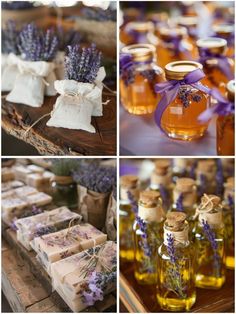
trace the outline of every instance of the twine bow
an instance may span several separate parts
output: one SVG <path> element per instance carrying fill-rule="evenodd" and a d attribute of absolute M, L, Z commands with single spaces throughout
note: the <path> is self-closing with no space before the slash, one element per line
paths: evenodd
<path fill-rule="evenodd" d="M 210 196 L 210 197 L 206 194 L 204 194 L 205 201 L 201 202 L 201 203 L 196 209 L 195 215 L 193 216 L 193 220 L 195 220 L 199 215 L 200 214 L 204 213 L 208 213 L 212 211 L 214 207 L 214 202 L 212 201 L 218 198 L 217 196 Z"/>

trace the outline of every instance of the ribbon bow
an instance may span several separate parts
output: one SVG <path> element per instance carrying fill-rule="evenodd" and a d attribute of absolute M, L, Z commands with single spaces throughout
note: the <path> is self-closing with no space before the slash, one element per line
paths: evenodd
<path fill-rule="evenodd" d="M 185 76 L 183 80 L 172 80 L 156 84 L 155 89 L 156 93 L 158 93 L 162 95 L 162 97 L 158 105 L 154 115 L 156 123 L 165 134 L 165 132 L 161 126 L 161 122 L 164 111 L 166 110 L 168 106 L 176 97 L 178 93 L 181 86 L 182 85 L 190 85 L 195 88 L 205 93 L 209 94 L 210 92 L 209 88 L 206 87 L 200 83 L 199 82 L 205 75 L 202 70 L 198 69 L 196 69 Z"/>
<path fill-rule="evenodd" d="M 212 89 L 210 92 L 210 94 L 213 98 L 217 100 L 217 105 L 213 106 L 214 107 L 209 108 L 203 112 L 199 115 L 198 120 L 203 123 L 208 121 L 214 114 L 217 114 L 222 116 L 232 114 L 234 114 L 234 103 L 229 101 L 229 100 L 222 96 L 220 92 L 216 89 Z"/>
<path fill-rule="evenodd" d="M 127 53 L 124 53 L 120 54 L 120 72 L 122 73 L 128 69 L 133 66 L 132 55 Z"/>

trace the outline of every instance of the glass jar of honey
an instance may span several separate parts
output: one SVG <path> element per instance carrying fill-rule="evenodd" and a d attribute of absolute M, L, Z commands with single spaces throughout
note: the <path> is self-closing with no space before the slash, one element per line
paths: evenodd
<path fill-rule="evenodd" d="M 164 72 L 155 62 L 155 48 L 153 45 L 145 44 L 138 44 L 136 45 L 130 45 L 123 48 L 122 53 L 123 56 L 130 56 L 130 60 L 125 63 L 120 64 L 121 71 L 120 78 L 120 90 L 121 102 L 125 109 L 130 113 L 138 115 L 153 113 L 155 111 L 157 104 L 161 97 L 155 93 L 155 84 L 164 81 Z"/>
<path fill-rule="evenodd" d="M 222 23 L 220 24 L 216 24 L 212 26 L 213 31 L 217 37 L 224 39 L 227 41 L 227 45 L 228 49 L 226 51 L 226 56 L 231 57 L 233 57 L 234 53 L 234 25 L 232 24 L 228 24 Z"/>
<path fill-rule="evenodd" d="M 191 61 L 176 61 L 166 65 L 165 68 L 166 79 L 171 83 L 175 84 L 180 81 L 178 90 L 175 98 L 167 106 L 162 115 L 160 124 L 162 129 L 166 135 L 174 139 L 190 141 L 202 137 L 206 131 L 208 126 L 208 122 L 202 123 L 198 122 L 198 116 L 210 106 L 210 97 L 206 92 L 198 89 L 199 86 L 202 86 L 198 80 L 196 84 L 184 84 L 185 77 L 197 69 L 201 71 L 202 65 L 199 63 Z M 157 111 L 160 110 L 159 103 Z"/>
<path fill-rule="evenodd" d="M 125 37 L 123 33 L 122 42 L 127 45 L 134 44 L 138 44 L 149 43 L 149 39 L 148 38 L 149 34 L 153 33 L 154 29 L 153 23 L 152 22 L 138 21 L 134 21 L 127 23 L 123 31 L 126 35 Z"/>
<path fill-rule="evenodd" d="M 196 42 L 198 49 L 200 58 L 199 61 L 203 66 L 204 73 L 206 74 L 206 79 L 202 82 L 204 82 L 210 87 L 217 87 L 220 91 L 225 92 L 225 87 L 228 81 L 233 79 L 234 71 L 234 63 L 233 59 L 226 56 L 227 46 L 227 42 L 225 39 L 213 37 L 204 39 L 200 39 Z"/>
<path fill-rule="evenodd" d="M 193 47 L 187 39 L 187 31 L 185 27 L 180 27 L 170 28 L 165 26 L 160 28 L 158 25 L 158 29 L 156 33 L 159 37 L 159 41 L 157 45 L 157 58 L 160 66 L 164 68 L 166 64 L 174 61 L 183 60 L 192 60 L 192 56 L 191 52 Z"/>
<path fill-rule="evenodd" d="M 236 81 L 232 80 L 227 84 L 226 88 L 227 90 L 227 97 L 229 101 L 231 104 L 231 110 L 229 110 L 227 114 L 218 116 L 216 124 L 217 130 L 216 135 L 217 133 L 217 154 L 222 156 L 233 156 L 235 152 L 235 148 L 234 145 L 235 141 L 234 132 L 235 127 L 234 124 L 234 112 L 235 90 L 235 82 Z"/>

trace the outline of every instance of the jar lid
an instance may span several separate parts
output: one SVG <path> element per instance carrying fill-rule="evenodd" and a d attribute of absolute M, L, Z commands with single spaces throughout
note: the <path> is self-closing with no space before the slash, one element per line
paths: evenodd
<path fill-rule="evenodd" d="M 186 28 L 181 26 L 177 26 L 173 28 L 172 28 L 165 26 L 161 26 L 163 27 L 158 27 L 160 36 L 164 41 L 167 41 L 174 37 L 180 38 L 181 39 L 185 36 L 187 35 L 187 30 Z"/>
<path fill-rule="evenodd" d="M 190 178 L 178 178 L 176 181 L 176 187 L 178 191 L 185 192 L 190 192 L 193 188 L 196 185 L 194 180 Z"/>
<path fill-rule="evenodd" d="M 120 177 L 120 185 L 123 187 L 129 188 L 131 189 L 136 187 L 138 183 L 139 179 L 137 176 L 133 175 L 124 175 Z"/>
<path fill-rule="evenodd" d="M 150 22 L 134 21 L 132 22 L 127 23 L 126 28 L 126 30 L 133 30 L 137 32 L 143 33 L 148 32 L 152 32 L 154 29 L 153 23 L 149 21 Z"/>
<path fill-rule="evenodd" d="M 216 24 L 212 26 L 213 31 L 217 34 L 220 35 L 228 35 L 234 32 L 234 25 L 232 24 Z"/>
<path fill-rule="evenodd" d="M 197 40 L 196 44 L 199 49 L 204 48 L 208 50 L 211 53 L 219 54 L 224 53 L 225 50 L 227 46 L 227 41 L 224 39 L 216 37 L 208 37 L 210 38 L 206 38 Z"/>
<path fill-rule="evenodd" d="M 181 26 L 189 27 L 193 26 L 193 27 L 197 26 L 198 22 L 198 17 L 196 16 L 181 16 L 177 18 L 177 24 Z"/>
<path fill-rule="evenodd" d="M 181 80 L 189 73 L 197 69 L 201 69 L 204 67 L 200 63 L 192 61 L 176 61 L 174 62 L 168 63 L 165 67 L 165 72 L 167 81 L 168 80 Z"/>
<path fill-rule="evenodd" d="M 197 166 L 197 170 L 203 173 L 207 173 L 211 172 L 216 169 L 216 165 L 214 160 L 210 159 L 206 160 L 199 160 Z"/>
<path fill-rule="evenodd" d="M 167 226 L 170 230 L 177 231 L 183 229 L 183 228 L 185 225 L 186 217 L 187 217 L 185 213 L 181 212 L 176 212 L 172 211 L 174 212 L 168 212 L 166 218 L 165 226 Z"/>
<path fill-rule="evenodd" d="M 168 173 L 170 165 L 170 161 L 168 160 L 160 159 L 155 162 L 155 173 L 159 175 L 164 175 Z"/>
<path fill-rule="evenodd" d="M 157 204 L 159 201 L 161 205 L 162 203 L 160 195 L 160 192 L 156 191 L 151 191 L 147 190 L 149 191 L 142 191 L 140 194 L 140 196 L 139 201 L 147 205 L 150 205 Z"/>
<path fill-rule="evenodd" d="M 228 82 L 226 86 L 227 92 L 227 96 L 230 101 L 234 101 L 235 97 L 235 80 L 232 80 Z"/>
<path fill-rule="evenodd" d="M 122 48 L 122 53 L 131 54 L 133 58 L 134 61 L 138 61 L 140 62 L 149 60 L 153 58 L 156 51 L 155 46 L 150 44 L 132 44 L 134 45 L 129 45 Z"/>

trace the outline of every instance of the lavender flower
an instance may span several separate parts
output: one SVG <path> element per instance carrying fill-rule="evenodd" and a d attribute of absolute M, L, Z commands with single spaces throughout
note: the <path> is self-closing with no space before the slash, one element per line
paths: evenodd
<path fill-rule="evenodd" d="M 189 176 L 191 178 L 195 180 L 195 171 L 197 164 L 197 158 L 192 164 L 190 169 Z"/>
<path fill-rule="evenodd" d="M 177 260 L 175 254 L 174 242 L 174 238 L 171 234 L 167 234 L 167 243 L 168 243 L 167 247 L 167 251 L 169 255 L 170 259 L 172 263 L 176 263 Z"/>
<path fill-rule="evenodd" d="M 10 225 L 10 229 L 14 231 L 17 231 L 17 227 L 15 223 L 17 219 L 16 217 L 11 221 Z"/>
<path fill-rule="evenodd" d="M 150 258 L 152 253 L 151 254 L 151 250 L 148 244 L 147 224 L 146 225 L 145 221 L 138 216 L 136 216 L 136 220 L 142 233 L 141 235 L 142 239 L 143 240 L 139 242 L 139 244 L 143 249 L 145 256 Z"/>
<path fill-rule="evenodd" d="M 2 53 L 8 54 L 10 53 L 14 53 L 15 55 L 19 55 L 20 53 L 18 48 L 19 38 L 19 31 L 17 30 L 15 22 L 11 20 L 10 20 L 6 22 L 5 28 L 2 29 Z"/>
<path fill-rule="evenodd" d="M 72 47 L 73 46 L 68 46 L 68 54 L 65 59 L 65 67 L 66 71 L 65 75 L 66 79 L 73 80 L 80 82 L 93 83 L 96 78 L 99 69 L 101 64 L 101 52 L 99 52 L 94 44 L 92 44 L 91 47 L 85 48 L 86 47 L 80 48 L 79 44 Z"/>
<path fill-rule="evenodd" d="M 216 181 L 216 195 L 217 195 L 221 196 L 223 193 L 223 185 L 224 181 L 223 168 L 222 163 L 220 159 L 217 159 L 216 163 L 217 163 Z"/>
<path fill-rule="evenodd" d="M 180 193 L 180 194 L 176 202 L 176 209 L 179 211 L 184 211 L 183 200 L 184 196 L 183 193 Z"/>
<path fill-rule="evenodd" d="M 134 198 L 131 192 L 129 191 L 126 193 L 128 194 L 128 198 L 130 201 L 132 207 L 131 208 L 132 211 L 135 215 L 136 216 L 138 212 L 138 204 L 136 200 Z"/>
<path fill-rule="evenodd" d="M 201 96 L 197 94 L 193 94 L 191 89 L 185 88 L 180 88 L 179 92 L 178 93 L 178 97 L 181 101 L 183 105 L 185 108 L 189 107 L 191 99 L 194 102 L 200 102 L 202 98 Z"/>
<path fill-rule="evenodd" d="M 104 10 L 100 8 L 96 8 L 86 7 L 82 9 L 81 12 L 83 16 L 84 17 L 89 20 L 93 20 L 102 22 L 105 21 L 116 21 L 116 10 L 112 10 L 108 8 L 107 10 Z"/>
<path fill-rule="evenodd" d="M 204 174 L 200 174 L 200 178 L 199 178 L 200 180 L 199 189 L 198 193 L 199 191 L 199 196 L 201 196 L 205 193 L 207 186 L 207 180 L 205 175 Z"/>
<path fill-rule="evenodd" d="M 160 183 L 159 189 L 161 197 L 163 201 L 163 203 L 167 210 L 169 208 L 170 204 L 170 200 L 168 191 L 165 186 L 164 186 L 161 184 Z"/>
<path fill-rule="evenodd" d="M 230 207 L 231 208 L 235 207 L 234 206 L 234 198 L 230 195 L 229 194 L 227 198 L 228 200 L 228 204 Z"/>
<path fill-rule="evenodd" d="M 45 33 L 36 27 L 35 23 L 32 23 L 25 26 L 19 35 L 19 43 L 18 47 L 20 52 L 25 60 L 30 61 L 52 61 L 56 54 L 58 47 L 58 38 L 54 35 L 52 30 L 48 29 Z"/>
<path fill-rule="evenodd" d="M 16 10 L 29 9 L 34 7 L 34 3 L 29 1 L 10 1 L 12 2 L 6 1 L 2 1 L 2 5 L 1 3 L 2 9 L 9 10 Z"/>

